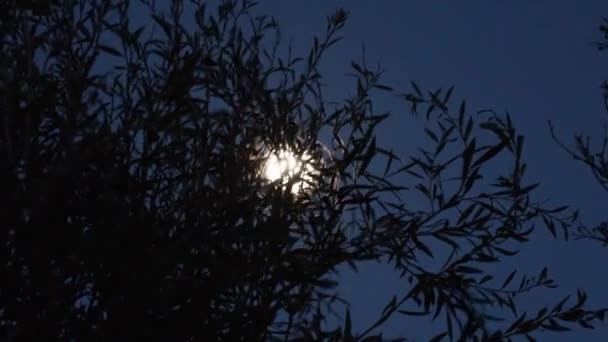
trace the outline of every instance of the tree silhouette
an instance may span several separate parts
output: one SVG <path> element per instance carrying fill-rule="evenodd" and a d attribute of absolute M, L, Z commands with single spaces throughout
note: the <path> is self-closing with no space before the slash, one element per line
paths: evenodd
<path fill-rule="evenodd" d="M 605 121 L 603 125 L 604 131 L 604 135 L 599 149 L 592 145 L 592 137 L 582 134 L 575 135 L 575 144 L 574 148 L 566 146 L 557 136 L 551 123 L 549 123 L 552 136 L 557 143 L 576 160 L 583 163 L 589 168 L 596 180 L 604 190 L 608 191 L 608 125 Z M 579 238 L 594 240 L 608 246 L 608 221 L 603 221 L 591 229 L 584 225 L 579 226 L 576 235 Z M 608 49 L 608 18 L 605 18 L 599 28 L 603 35 L 603 39 L 595 44 L 599 51 Z M 607 115 L 608 113 L 608 80 L 605 80 L 601 86 L 604 105 Z"/>
<path fill-rule="evenodd" d="M 281 340 L 379 341 L 382 324 L 392 315 L 446 317 L 446 323 L 432 340 L 504 340 L 542 330 L 564 331 L 570 321 L 588 327 L 606 311 L 586 309 L 582 290 L 573 304 L 566 298 L 529 316 L 517 310 L 517 294 L 555 285 L 544 267 L 537 276 L 508 272 L 495 281 L 489 267 L 516 253 L 519 246 L 528 242 L 536 222 L 542 222 L 555 237 L 559 227 L 565 234 L 575 217 L 566 207 L 548 207 L 533 199 L 535 184 L 525 179 L 524 137 L 518 134 L 509 116 L 486 111 L 471 113 L 464 101 L 451 104 L 452 89 L 423 92 L 417 85 L 403 94 L 379 82 L 382 72 L 361 62 L 352 62 L 353 95 L 337 103 L 325 99 L 318 67 L 325 51 L 340 40 L 339 33 L 348 16 L 341 8 L 328 18 L 325 33 L 315 38 L 307 55 L 296 58 L 281 42 L 276 19 L 252 15 L 253 1 L 224 1 L 213 10 L 204 0 L 172 1 L 168 9 L 157 9 L 152 1 L 56 1 L 4 2 L 0 17 L 1 53 L 0 187 L 4 197 L 1 209 L 0 332 L 10 341 L 158 340 Z M 391 264 L 409 286 L 408 293 L 390 298 L 378 320 L 365 327 L 353 327 L 347 309 L 343 325 L 331 326 L 332 313 L 341 306 L 336 269 L 342 265 L 356 266 L 367 259 Z M 375 112 L 371 96 L 378 91 L 402 96 L 414 113 L 426 112 L 428 143 L 418 154 L 404 159 L 375 141 L 376 128 L 389 114 Z M 286 151 L 315 170 L 270 180 L 263 175 L 269 157 Z M 494 161 L 511 165 L 491 182 Z M 414 207 L 404 199 L 414 193 L 428 202 Z M 141 27 L 132 23 L 133 13 L 150 19 Z"/>

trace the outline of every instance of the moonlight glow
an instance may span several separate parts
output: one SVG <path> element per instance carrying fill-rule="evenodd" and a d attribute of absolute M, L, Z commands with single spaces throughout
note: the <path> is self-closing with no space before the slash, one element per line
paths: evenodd
<path fill-rule="evenodd" d="M 291 188 L 291 192 L 296 194 L 310 187 L 312 180 L 312 176 L 315 171 L 314 167 L 310 163 L 311 157 L 307 154 L 303 154 L 302 156 L 298 156 L 289 150 L 282 150 L 270 154 L 266 160 L 264 167 L 264 174 L 265 178 L 272 182 L 282 179 L 283 183 L 286 184 L 294 177 L 298 177 L 298 180 L 293 183 Z"/>

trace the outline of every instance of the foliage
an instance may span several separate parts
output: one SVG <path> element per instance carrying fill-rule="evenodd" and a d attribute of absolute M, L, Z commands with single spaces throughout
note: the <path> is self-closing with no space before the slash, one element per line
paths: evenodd
<path fill-rule="evenodd" d="M 591 171 L 596 180 L 604 190 L 608 191 L 608 121 L 603 124 L 604 132 L 602 142 L 598 150 L 591 144 L 592 137 L 582 134 L 575 135 L 575 144 L 574 148 L 568 147 L 557 137 L 553 125 L 549 123 L 550 128 L 553 139 L 569 154 L 576 160 L 586 165 Z M 608 221 L 603 221 L 593 228 L 589 228 L 583 225 L 579 227 L 576 236 L 579 238 L 589 239 L 601 242 L 603 244 L 608 246 Z M 599 28 L 603 35 L 603 40 L 595 44 L 600 52 L 608 48 L 608 18 L 605 18 Z M 605 114 L 608 114 L 608 79 L 603 82 L 601 87 L 604 105 L 606 111 Z"/>
<path fill-rule="evenodd" d="M 566 231 L 576 217 L 564 207 L 548 207 L 534 200 L 535 183 L 527 182 L 523 135 L 518 134 L 509 116 L 486 111 L 471 114 L 464 101 L 451 105 L 452 89 L 424 93 L 416 84 L 403 96 L 415 112 L 423 110 L 430 125 L 426 130 L 432 147 L 405 159 L 376 142 L 376 129 L 389 114 L 375 112 L 371 96 L 376 92 L 399 93 L 380 82 L 381 70 L 372 70 L 364 63 L 353 62 L 354 94 L 336 104 L 324 99 L 319 65 L 324 52 L 337 42 L 348 13 L 340 9 L 328 18 L 324 35 L 315 38 L 307 56 L 295 57 L 280 42 L 280 30 L 274 18 L 252 15 L 253 1 L 224 1 L 213 11 L 204 0 L 172 1 L 168 10 L 158 10 L 152 2 L 66 0 L 4 4 L 1 20 L 2 52 L 1 56 L 0 185 L 6 200 L 2 208 L 0 278 L 0 331 L 16 340 L 294 340 L 369 341 L 382 339 L 378 329 L 392 315 L 446 317 L 446 327 L 434 338 L 501 340 L 542 330 L 565 330 L 571 321 L 587 327 L 606 312 L 585 309 L 586 294 L 580 291 L 574 304 L 566 306 L 568 298 L 529 316 L 517 309 L 518 294 L 556 285 L 544 267 L 535 277 L 515 271 L 499 276 L 488 272 L 504 259 L 514 255 L 531 238 L 535 223 L 543 223 L 553 236 Z M 389 301 L 379 318 L 368 327 L 352 327 L 349 310 L 341 327 L 326 327 L 340 302 L 335 271 L 342 264 L 355 268 L 363 260 L 378 260 L 392 265 L 410 288 Z M 269 183 L 259 173 L 268 151 L 288 146 L 301 156 L 306 153 L 316 156 L 314 188 L 295 195 L 280 181 Z M 413 208 L 404 198 L 416 192 L 429 202 L 422 208 Z M 510 163 L 510 168 L 490 182 L 493 162 Z M 132 24 L 133 8 L 151 18 L 142 27 Z M 504 309 L 515 318 L 500 324 Z"/>

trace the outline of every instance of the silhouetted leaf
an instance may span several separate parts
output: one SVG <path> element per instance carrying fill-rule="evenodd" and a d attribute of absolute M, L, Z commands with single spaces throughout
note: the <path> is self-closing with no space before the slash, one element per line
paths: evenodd
<path fill-rule="evenodd" d="M 97 47 L 102 51 L 114 56 L 120 57 L 122 56 L 120 52 L 116 49 L 110 46 L 99 44 Z"/>
<path fill-rule="evenodd" d="M 517 271 L 518 270 L 513 270 L 515 271 L 512 271 L 502 284 L 501 289 L 503 289 L 511 282 Z"/>
<path fill-rule="evenodd" d="M 447 332 L 443 332 L 443 333 L 438 334 L 434 336 L 430 339 L 430 342 L 440 342 L 447 334 Z"/>

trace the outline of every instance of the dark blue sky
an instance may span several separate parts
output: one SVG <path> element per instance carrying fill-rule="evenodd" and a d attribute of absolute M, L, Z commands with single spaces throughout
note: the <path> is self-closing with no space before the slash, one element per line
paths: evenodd
<path fill-rule="evenodd" d="M 600 126 L 608 117 L 603 109 L 599 87 L 602 79 L 608 78 L 608 56 L 602 56 L 591 44 L 601 38 L 598 29 L 602 16 L 608 16 L 608 0 L 568 1 L 416 1 L 299 1 L 263 0 L 256 13 L 273 15 L 279 19 L 285 40 L 292 38 L 296 51 L 302 53 L 309 47 L 314 33 L 321 34 L 325 27 L 325 17 L 340 5 L 351 13 L 343 34 L 344 38 L 325 59 L 323 72 L 328 94 L 338 100 L 351 88 L 351 83 L 343 74 L 349 71 L 350 60 L 361 58 L 361 43 L 366 44 L 367 60 L 372 65 L 379 62 L 386 71 L 384 83 L 406 90 L 412 80 L 427 88 L 456 86 L 452 99 L 466 99 L 472 109 L 493 108 L 500 112 L 508 110 L 520 131 L 526 135 L 526 156 L 530 179 L 541 181 L 542 185 L 537 194 L 556 203 L 570 204 L 581 209 L 584 222 L 591 224 L 607 218 L 608 194 L 602 191 L 586 168 L 570 159 L 550 138 L 546 120 L 552 120 L 561 136 L 570 142 L 574 132 L 586 132 L 600 139 L 602 133 Z M 553 304 L 566 293 L 574 293 L 578 287 L 586 288 L 592 305 L 608 307 L 608 273 L 604 264 L 608 259 L 608 249 L 587 241 L 557 242 L 544 229 L 539 229 L 534 240 L 522 254 L 496 269 L 497 278 L 504 277 L 514 266 L 536 273 L 545 265 L 550 265 L 550 272 L 561 286 L 554 290 L 542 290 L 523 298 L 534 314 L 542 304 Z M 407 286 L 388 268 L 372 264 L 357 275 L 343 273 L 341 294 L 352 300 L 354 327 L 369 326 L 393 294 L 405 291 Z M 393 98 L 378 97 L 377 107 L 391 111 L 393 115 L 379 130 L 380 141 L 405 156 L 426 141 L 420 129 L 421 119 L 411 117 L 405 104 Z M 429 333 L 444 328 L 423 320 L 414 321 L 397 317 L 386 325 L 386 332 L 425 340 Z M 608 334 L 608 324 L 594 331 L 579 331 L 568 334 L 539 335 L 540 340 L 565 341 L 577 340 L 603 341 Z"/>

